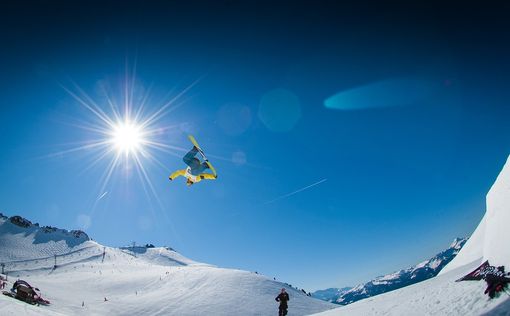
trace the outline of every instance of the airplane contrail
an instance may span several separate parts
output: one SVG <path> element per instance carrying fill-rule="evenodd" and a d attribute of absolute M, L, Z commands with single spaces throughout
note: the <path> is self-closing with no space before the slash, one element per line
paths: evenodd
<path fill-rule="evenodd" d="M 325 178 L 321 180 L 305 187 L 299 189 L 290 193 L 285 194 L 267 202 L 263 203 L 263 205 L 266 205 L 277 201 L 288 197 L 301 192 L 317 185 L 326 181 L 327 181 L 327 178 Z"/>
<path fill-rule="evenodd" d="M 96 201 L 96 202 L 100 200 L 109 193 L 107 192 L 109 191 L 105 191 Z"/>

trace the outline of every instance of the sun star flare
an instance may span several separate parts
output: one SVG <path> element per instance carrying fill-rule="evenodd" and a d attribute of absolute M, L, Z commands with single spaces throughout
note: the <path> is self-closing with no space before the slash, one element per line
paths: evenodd
<path fill-rule="evenodd" d="M 165 138 L 168 132 L 178 128 L 177 124 L 167 125 L 160 120 L 167 114 L 184 103 L 177 103 L 200 79 L 192 83 L 172 96 L 168 95 L 161 104 L 148 106 L 152 99 L 147 90 L 135 83 L 135 75 L 127 74 L 123 84 L 118 90 L 112 89 L 106 89 L 106 85 L 101 85 L 99 102 L 87 94 L 84 90 L 74 83 L 72 88 L 60 85 L 77 103 L 89 111 L 89 115 L 77 123 L 72 125 L 87 132 L 89 138 L 85 141 L 76 143 L 79 145 L 50 155 L 60 155 L 85 151 L 92 154 L 92 159 L 90 163 L 83 171 L 84 172 L 95 166 L 103 165 L 105 169 L 98 183 L 97 193 L 106 192 L 112 178 L 119 177 L 123 180 L 129 179 L 131 175 L 136 175 L 149 202 L 154 201 L 158 204 L 160 211 L 164 209 L 149 175 L 149 168 L 158 166 L 162 170 L 168 169 L 158 158 L 158 152 L 178 156 L 187 150 L 178 146 L 168 144 Z"/>
<path fill-rule="evenodd" d="M 122 153 L 127 155 L 136 153 L 142 150 L 143 146 L 146 141 L 144 138 L 144 134 L 146 134 L 141 126 L 137 123 L 125 120 L 114 125 L 111 132 L 111 137 L 110 142 L 115 148 L 119 154 Z"/>

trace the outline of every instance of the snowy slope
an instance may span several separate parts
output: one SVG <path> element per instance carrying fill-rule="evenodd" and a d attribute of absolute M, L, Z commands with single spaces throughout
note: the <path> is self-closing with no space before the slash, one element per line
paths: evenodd
<path fill-rule="evenodd" d="M 94 242 L 90 242 L 90 238 L 84 232 L 76 230 L 74 231 L 69 231 L 48 226 L 42 227 L 18 216 L 13 216 L 9 219 L 0 213 L 0 259 L 6 261 L 20 261 L 28 259 L 52 257 L 56 254 L 58 255 L 67 253 L 91 246 Z"/>
<path fill-rule="evenodd" d="M 510 222 L 510 156 L 487 196 L 487 211 L 474 233 L 456 257 L 441 272 L 438 276 L 420 283 L 364 300 L 333 310 L 317 314 L 325 316 L 352 315 L 510 315 L 510 297 L 504 293 L 491 301 L 484 293 L 486 282 L 478 281 L 455 282 L 455 280 L 475 269 L 482 261 L 487 259 L 494 265 L 505 265 L 508 269 L 510 265 L 510 248 L 507 244 L 510 237 L 510 230 L 507 226 Z"/>
<path fill-rule="evenodd" d="M 301 292 L 259 274 L 238 270 L 220 268 L 190 260 L 170 248 L 153 248 L 139 247 L 117 248 L 105 247 L 81 235 L 77 237 L 73 234 L 64 230 L 54 230 L 44 233 L 44 242 L 37 236 L 43 232 L 36 226 L 19 227 L 2 216 L 0 220 L 0 263 L 4 263 L 9 277 L 9 288 L 18 277 L 41 289 L 43 297 L 51 301 L 51 306 L 32 306 L 0 294 L 0 315 L 214 315 L 269 315 L 277 313 L 277 303 L 273 300 L 282 287 L 286 287 L 291 297 L 289 315 L 304 315 L 330 309 L 335 305 L 306 296 Z M 57 254 L 57 267 L 55 270 L 53 253 Z"/>
<path fill-rule="evenodd" d="M 207 265 L 189 259 L 180 254 L 171 248 L 167 247 L 149 247 L 140 246 L 136 247 L 121 247 L 120 249 L 127 253 L 132 255 L 150 264 L 154 264 L 166 266 L 175 266 L 198 265 Z"/>

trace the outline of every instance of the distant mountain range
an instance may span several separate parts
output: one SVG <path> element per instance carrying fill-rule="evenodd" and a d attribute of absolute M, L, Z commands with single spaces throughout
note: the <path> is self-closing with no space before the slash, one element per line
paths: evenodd
<path fill-rule="evenodd" d="M 386 275 L 378 277 L 366 283 L 357 286 L 353 288 L 332 288 L 324 290 L 320 290 L 312 293 L 312 297 L 318 298 L 327 301 L 342 305 L 347 305 L 365 298 L 371 297 L 417 283 L 436 276 L 441 270 L 445 266 L 456 256 L 467 240 L 467 238 L 456 238 L 452 243 L 449 248 L 430 259 L 409 268 Z"/>
<path fill-rule="evenodd" d="M 323 290 L 318 290 L 312 293 L 311 294 L 312 297 L 320 299 L 326 301 L 333 302 L 344 293 L 353 288 L 351 287 L 345 287 L 343 288 L 330 288 Z"/>

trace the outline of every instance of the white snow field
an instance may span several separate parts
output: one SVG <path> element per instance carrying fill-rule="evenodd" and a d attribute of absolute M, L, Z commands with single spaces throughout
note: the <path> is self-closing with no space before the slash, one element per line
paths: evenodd
<path fill-rule="evenodd" d="M 316 314 L 323 316 L 358 315 L 510 315 L 510 297 L 506 292 L 491 301 L 484 293 L 486 285 L 484 281 L 471 281 L 455 282 L 455 280 L 469 273 L 487 259 L 494 266 L 504 265 L 508 272 L 510 267 L 510 156 L 486 197 L 487 211 L 475 231 L 456 257 L 434 278 L 397 290 L 366 299 L 332 310 Z"/>
<path fill-rule="evenodd" d="M 34 306 L 0 294 L 0 315 L 194 315 L 278 315 L 278 303 L 274 300 L 282 287 L 287 288 L 291 298 L 288 315 L 306 315 L 334 308 L 336 305 L 312 298 L 282 283 L 252 272 L 221 268 L 193 261 L 168 248 L 116 248 L 104 247 L 82 235 L 78 237 L 66 231 L 60 230 L 42 233 L 40 228 L 33 225 L 27 228 L 14 225 L 8 219 L 0 217 L 0 263 L 4 263 L 9 279 L 6 291 L 18 277 L 40 289 L 43 297 L 52 303 L 48 306 Z M 57 268 L 53 269 L 55 262 L 54 254 L 57 254 Z"/>

